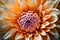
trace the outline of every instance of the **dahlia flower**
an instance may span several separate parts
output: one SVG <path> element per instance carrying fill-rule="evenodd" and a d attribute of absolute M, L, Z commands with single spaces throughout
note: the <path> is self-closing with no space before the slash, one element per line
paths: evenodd
<path fill-rule="evenodd" d="M 60 24 L 59 16 L 58 16 L 60 12 L 57 8 L 56 8 L 59 2 L 59 0 L 0 0 L 0 40 L 56 40 L 59 36 L 59 32 L 57 31 L 60 27 L 60 25 L 59 22 Z"/>

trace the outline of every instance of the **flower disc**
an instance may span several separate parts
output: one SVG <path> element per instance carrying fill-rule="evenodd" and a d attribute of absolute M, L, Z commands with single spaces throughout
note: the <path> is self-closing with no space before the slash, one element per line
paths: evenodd
<path fill-rule="evenodd" d="M 19 18 L 17 21 L 21 29 L 22 30 L 27 32 L 31 32 L 37 30 L 35 29 L 39 28 L 40 19 L 37 14 L 38 13 L 28 12 L 24 12 L 22 16 L 20 17 Z"/>

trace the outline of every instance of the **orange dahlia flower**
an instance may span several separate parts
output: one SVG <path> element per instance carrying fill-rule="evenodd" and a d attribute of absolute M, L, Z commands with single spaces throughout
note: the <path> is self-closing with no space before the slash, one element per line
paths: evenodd
<path fill-rule="evenodd" d="M 8 40 L 6 39 L 11 40 L 54 40 L 58 38 L 59 36 L 59 34 L 57 30 L 55 29 L 60 28 L 60 25 L 58 25 L 59 23 L 60 22 L 56 20 L 59 20 L 58 15 L 60 12 L 58 9 L 56 9 L 57 4 L 58 6 L 59 0 L 0 0 L 0 40 Z"/>

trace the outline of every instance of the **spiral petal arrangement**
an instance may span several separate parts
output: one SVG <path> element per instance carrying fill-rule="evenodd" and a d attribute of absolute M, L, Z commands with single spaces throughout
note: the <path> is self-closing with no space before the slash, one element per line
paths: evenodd
<path fill-rule="evenodd" d="M 59 0 L 1 0 L 0 7 L 0 35 L 1 35 L 0 39 L 3 40 L 56 40 L 59 36 L 59 31 L 58 33 L 57 28 L 60 28 L 60 25 L 58 25 L 59 21 L 58 22 L 59 18 L 58 16 L 60 12 L 56 7 L 59 2 Z"/>

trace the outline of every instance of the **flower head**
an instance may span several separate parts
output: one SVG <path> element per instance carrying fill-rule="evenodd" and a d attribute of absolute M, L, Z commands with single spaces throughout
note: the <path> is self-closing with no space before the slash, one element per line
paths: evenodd
<path fill-rule="evenodd" d="M 59 10 L 55 8 L 58 2 L 58 0 L 53 0 L 55 1 L 51 0 L 3 0 L 2 2 L 5 4 L 0 6 L 1 14 L 0 12 L 1 16 L 0 14 L 0 20 L 2 24 L 0 24 L 1 25 L 1 29 L 4 31 L 1 33 L 5 34 L 4 33 L 6 34 L 3 36 L 3 39 L 17 40 L 49 40 L 59 37 L 59 36 L 55 28 L 56 26 L 55 22 L 58 20 L 57 14 L 58 15 L 59 14 Z M 50 37 L 53 36 L 54 36 L 54 38 Z M 5 30 L 6 31 L 3 30 L 4 28 Z"/>

